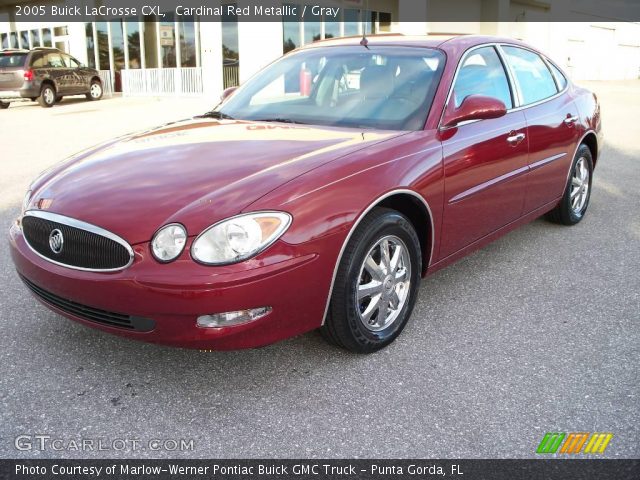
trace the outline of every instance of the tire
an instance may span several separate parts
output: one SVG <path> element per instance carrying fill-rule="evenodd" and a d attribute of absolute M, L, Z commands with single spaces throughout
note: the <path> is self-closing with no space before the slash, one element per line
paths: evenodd
<path fill-rule="evenodd" d="M 95 79 L 91 81 L 90 88 L 89 92 L 85 94 L 87 100 L 92 101 L 97 101 L 101 99 L 103 95 L 103 90 L 101 82 Z"/>
<path fill-rule="evenodd" d="M 10 103 L 8 102 L 0 102 L 0 109 L 8 109 L 10 105 Z"/>
<path fill-rule="evenodd" d="M 418 237 L 410 221 L 399 212 L 385 208 L 374 208 L 358 225 L 344 252 L 338 268 L 326 321 L 320 331 L 328 341 L 350 351 L 358 353 L 371 353 L 388 345 L 400 334 L 410 317 L 415 303 L 421 277 L 421 251 Z M 396 257 L 394 275 L 388 275 L 389 270 L 382 256 L 383 248 L 388 251 L 391 263 Z M 367 259 L 376 263 L 377 270 L 364 265 Z M 363 286 L 377 284 L 368 296 Z M 391 308 L 395 299 L 396 309 Z"/>
<path fill-rule="evenodd" d="M 55 88 L 50 85 L 44 85 L 41 90 L 40 96 L 38 98 L 38 102 L 42 107 L 46 108 L 50 108 L 55 104 L 56 100 L 56 95 Z"/>
<path fill-rule="evenodd" d="M 581 144 L 577 151 L 572 163 L 570 172 L 565 191 L 561 200 L 555 208 L 547 214 L 547 218 L 555 223 L 569 226 L 579 223 L 585 216 L 589 203 L 591 192 L 593 173 L 593 161 L 591 151 L 585 144 Z"/>

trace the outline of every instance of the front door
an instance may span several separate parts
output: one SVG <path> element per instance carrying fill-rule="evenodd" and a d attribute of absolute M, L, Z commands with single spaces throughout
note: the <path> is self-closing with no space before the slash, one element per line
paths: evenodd
<path fill-rule="evenodd" d="M 509 112 L 501 118 L 470 122 L 441 132 L 442 138 L 445 183 L 444 210 L 440 258 L 445 258 L 518 218 L 522 213 L 525 195 L 528 147 L 526 136 L 526 123 L 524 113 L 520 110 Z M 513 96 L 503 65 L 493 45 L 471 50 L 465 57 L 458 73 L 450 100 L 457 106 L 469 95 L 476 94 L 499 98 L 509 110 L 514 107 Z"/>

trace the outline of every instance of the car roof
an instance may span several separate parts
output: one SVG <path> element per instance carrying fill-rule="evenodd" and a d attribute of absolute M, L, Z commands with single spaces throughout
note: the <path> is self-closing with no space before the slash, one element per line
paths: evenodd
<path fill-rule="evenodd" d="M 37 51 L 50 51 L 63 53 L 65 53 L 60 50 L 56 48 L 52 47 L 36 47 L 30 50 L 26 49 L 24 49 L 8 48 L 0 50 L 0 52 L 5 53 L 27 53 Z"/>
<path fill-rule="evenodd" d="M 393 33 L 391 34 L 385 34 L 367 35 L 366 38 L 369 46 L 405 46 L 429 48 L 442 48 L 447 47 L 465 50 L 471 47 L 488 43 L 507 43 L 527 46 L 522 42 L 512 38 L 482 35 L 434 35 L 412 36 Z M 340 46 L 359 45 L 363 37 L 360 35 L 347 37 L 320 40 L 304 46 L 300 49 L 315 48 L 329 46 Z"/>

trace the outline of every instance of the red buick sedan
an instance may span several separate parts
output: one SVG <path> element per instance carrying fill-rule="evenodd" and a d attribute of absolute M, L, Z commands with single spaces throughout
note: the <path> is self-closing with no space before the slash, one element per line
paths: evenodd
<path fill-rule="evenodd" d="M 22 281 L 50 309 L 91 327 L 141 340 L 192 348 L 227 349 L 258 347 L 318 328 L 333 343 L 355 352 L 373 352 L 396 339 L 411 316 L 421 279 L 513 229 L 544 214 L 564 225 L 577 224 L 585 215 L 602 140 L 599 106 L 595 95 L 572 84 L 558 66 L 540 52 L 512 39 L 470 36 L 447 39 L 381 36 L 318 42 L 281 57 L 235 91 L 226 91 L 220 106 L 202 116 L 119 138 L 81 153 L 42 174 L 30 187 L 20 217 L 10 229 L 12 256 Z"/>

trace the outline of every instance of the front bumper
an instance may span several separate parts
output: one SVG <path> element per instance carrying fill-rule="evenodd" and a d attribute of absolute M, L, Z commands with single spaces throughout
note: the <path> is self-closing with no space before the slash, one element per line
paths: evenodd
<path fill-rule="evenodd" d="M 133 245 L 135 259 L 132 265 L 123 271 L 111 273 L 83 272 L 56 265 L 37 256 L 27 244 L 19 227 L 15 223 L 10 230 L 11 254 L 17 270 L 22 277 L 46 292 L 75 304 L 152 320 L 152 330 L 144 332 L 105 325 L 58 308 L 39 295 L 35 296 L 52 310 L 73 320 L 110 333 L 149 342 L 191 348 L 222 350 L 259 347 L 318 328 L 322 322 L 334 266 L 340 246 L 340 234 L 294 246 L 279 241 L 256 258 L 239 264 L 220 267 L 208 267 L 197 264 L 188 257 L 189 243 L 179 260 L 168 264 L 160 264 L 152 259 L 147 243 Z M 264 306 L 273 307 L 271 313 L 250 323 L 222 328 L 201 328 L 196 326 L 197 316 Z"/>

